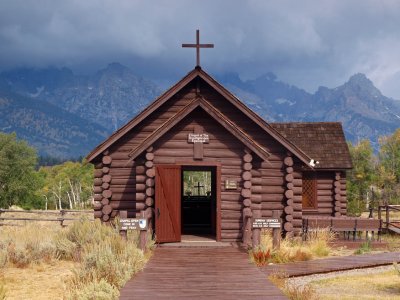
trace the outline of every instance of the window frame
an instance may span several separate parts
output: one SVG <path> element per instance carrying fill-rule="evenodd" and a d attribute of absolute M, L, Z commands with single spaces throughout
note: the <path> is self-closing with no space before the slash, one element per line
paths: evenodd
<path fill-rule="evenodd" d="M 317 190 L 318 192 L 316 174 L 313 172 L 304 172 L 302 178 L 302 207 L 303 211 L 317 211 L 318 209 L 318 203 Z M 305 207 L 304 205 L 304 201 L 303 197 L 305 196 L 304 185 L 304 180 L 308 180 L 311 181 L 311 185 L 308 186 L 310 186 L 312 190 L 309 194 L 311 195 L 312 199 L 313 206 L 309 206 Z M 311 201 L 306 201 L 309 202 Z"/>

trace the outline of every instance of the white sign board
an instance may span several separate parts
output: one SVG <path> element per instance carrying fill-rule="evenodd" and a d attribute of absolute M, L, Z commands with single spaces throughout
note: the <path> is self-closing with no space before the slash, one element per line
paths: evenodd
<path fill-rule="evenodd" d="M 281 224 L 279 220 L 279 219 L 260 218 L 254 218 L 253 221 L 252 227 L 255 228 L 281 228 Z"/>
<path fill-rule="evenodd" d="M 190 133 L 188 135 L 188 142 L 193 143 L 208 143 L 209 141 L 209 135 L 204 133 L 200 134 Z"/>
<path fill-rule="evenodd" d="M 120 230 L 147 230 L 148 228 L 148 224 L 146 219 L 125 218 L 124 218 L 122 218 L 119 220 Z"/>

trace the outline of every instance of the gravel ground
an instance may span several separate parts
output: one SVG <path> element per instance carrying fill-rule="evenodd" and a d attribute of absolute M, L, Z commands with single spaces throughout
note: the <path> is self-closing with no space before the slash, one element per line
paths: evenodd
<path fill-rule="evenodd" d="M 387 271 L 393 270 L 393 265 L 384 266 L 368 268 L 356 269 L 344 271 L 333 272 L 322 274 L 317 274 L 305 276 L 290 278 L 287 280 L 287 284 L 303 288 L 303 287 L 309 283 L 316 281 L 344 276 L 359 275 L 363 275 L 381 273 Z"/>

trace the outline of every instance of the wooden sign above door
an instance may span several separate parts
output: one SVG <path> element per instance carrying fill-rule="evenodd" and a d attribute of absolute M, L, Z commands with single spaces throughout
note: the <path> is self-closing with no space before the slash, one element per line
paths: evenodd
<path fill-rule="evenodd" d="M 208 143 L 209 141 L 209 135 L 205 133 L 189 133 L 188 136 L 188 142 L 193 143 Z"/>

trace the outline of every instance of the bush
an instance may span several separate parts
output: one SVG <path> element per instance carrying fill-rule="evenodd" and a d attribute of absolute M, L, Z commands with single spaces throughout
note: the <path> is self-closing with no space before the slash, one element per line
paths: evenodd
<path fill-rule="evenodd" d="M 314 289 L 309 285 L 299 286 L 292 284 L 288 284 L 287 280 L 288 276 L 284 273 L 273 273 L 267 278 L 280 289 L 281 289 L 288 298 L 292 300 L 310 300 L 317 299 Z"/>
<path fill-rule="evenodd" d="M 359 248 L 354 252 L 354 254 L 359 255 L 367 253 L 370 253 L 372 250 L 371 242 L 369 240 L 361 244 Z"/>
<path fill-rule="evenodd" d="M 103 278 L 109 283 L 120 289 L 131 276 L 143 268 L 145 261 L 143 252 L 137 248 L 135 244 L 131 242 L 127 242 L 118 236 L 112 238 L 108 238 L 101 243 L 85 246 L 82 256 L 81 266 L 75 273 L 75 279 L 79 281 L 86 281 L 99 280 Z"/>
<path fill-rule="evenodd" d="M 79 262 L 79 266 L 73 270 L 73 274 L 67 285 L 68 299 L 117 299 L 119 294 L 118 290 L 136 273 L 143 268 L 151 252 L 147 251 L 147 255 L 137 247 L 139 235 L 131 232 L 126 240 L 121 237 L 117 228 L 103 224 L 97 220 L 93 222 L 83 218 L 66 228 L 41 226 L 34 224 L 23 227 L 0 227 L 0 269 L 11 263 L 17 267 L 26 267 L 33 263 L 48 263 L 55 259 L 71 260 Z M 155 243 L 150 239 L 147 246 L 152 247 Z M 0 281 L 0 300 L 2 293 L 2 287 Z"/>
<path fill-rule="evenodd" d="M 257 265 L 267 262 L 263 262 L 264 257 L 262 257 L 262 253 L 268 254 L 268 261 L 275 263 L 286 263 L 296 261 L 304 261 L 312 259 L 314 257 L 323 257 L 329 255 L 330 251 L 329 242 L 333 240 L 334 236 L 330 231 L 325 229 L 311 232 L 307 235 L 307 241 L 303 241 L 299 238 L 288 238 L 281 240 L 279 249 L 273 250 L 273 244 L 272 233 L 269 229 L 262 232 L 260 246 L 250 252 L 253 260 Z"/>
<path fill-rule="evenodd" d="M 115 300 L 119 298 L 119 293 L 118 289 L 103 279 L 99 281 L 93 281 L 83 285 L 79 288 L 71 290 L 71 292 L 66 299 L 77 300 Z"/>
<path fill-rule="evenodd" d="M 309 285 L 302 286 L 290 285 L 286 284 L 283 290 L 290 300 L 310 300 L 317 299 L 315 293 L 314 289 Z"/>
<path fill-rule="evenodd" d="M 328 229 L 318 229 L 320 230 L 312 231 L 307 233 L 307 241 L 306 243 L 309 247 L 312 254 L 317 257 L 324 257 L 330 254 L 331 249 L 329 245 L 329 242 L 333 241 L 335 237 L 334 233 L 332 232 Z"/>
<path fill-rule="evenodd" d="M 265 250 L 264 250 L 260 248 L 256 249 L 255 248 L 252 252 L 252 257 L 257 266 L 262 266 L 266 265 L 271 257 L 270 250 L 271 249 Z"/>
<path fill-rule="evenodd" d="M 79 254 L 80 266 L 74 270 L 74 274 L 69 284 L 70 288 L 70 296 L 74 299 L 87 299 L 78 297 L 82 291 L 90 290 L 98 285 L 103 279 L 102 292 L 106 287 L 105 282 L 114 289 L 118 291 L 132 276 L 143 268 L 146 261 L 143 251 L 139 250 L 137 246 L 137 240 L 138 236 L 135 234 L 129 234 L 127 240 L 123 239 L 119 234 L 118 230 L 110 226 L 104 225 L 99 222 L 91 222 L 83 220 L 72 225 L 62 236 L 59 236 L 59 252 L 66 257 L 74 257 L 73 251 L 79 250 Z M 75 249 L 73 245 L 77 245 Z"/>

